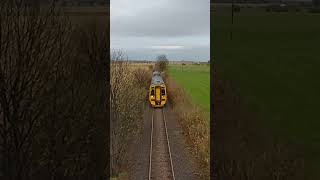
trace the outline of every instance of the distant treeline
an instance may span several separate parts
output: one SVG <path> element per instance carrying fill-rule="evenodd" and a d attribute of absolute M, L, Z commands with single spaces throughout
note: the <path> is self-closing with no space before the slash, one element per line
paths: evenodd
<path fill-rule="evenodd" d="M 308 6 L 313 5 L 318 6 L 320 4 L 320 0 L 304 1 L 284 1 L 286 2 L 279 0 L 215 0 L 211 2 L 211 5 L 220 4 L 231 4 L 233 2 L 237 4 L 283 4 L 281 3 L 290 4 L 294 4 L 302 6 Z"/>
<path fill-rule="evenodd" d="M 110 4 L 110 0 L 57 0 L 56 3 L 57 5 L 64 6 L 109 6 Z M 26 0 L 22 2 L 24 2 L 31 5 L 33 4 L 37 4 L 44 5 L 49 4 L 53 1 L 51 0 Z"/>

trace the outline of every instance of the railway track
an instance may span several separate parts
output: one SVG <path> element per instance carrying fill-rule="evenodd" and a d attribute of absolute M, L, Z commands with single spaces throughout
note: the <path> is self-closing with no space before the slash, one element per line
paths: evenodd
<path fill-rule="evenodd" d="M 149 163 L 149 172 L 148 179 L 151 180 L 159 179 L 164 180 L 175 180 L 175 176 L 174 171 L 171 154 L 170 145 L 167 129 L 165 114 L 163 108 L 161 109 L 153 109 L 152 114 L 150 146 Z"/>

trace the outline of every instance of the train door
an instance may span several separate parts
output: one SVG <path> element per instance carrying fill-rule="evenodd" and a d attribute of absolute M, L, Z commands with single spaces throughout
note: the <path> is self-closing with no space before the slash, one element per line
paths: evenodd
<path fill-rule="evenodd" d="M 156 102 L 160 102 L 161 100 L 160 88 L 162 88 L 160 86 L 156 86 Z"/>

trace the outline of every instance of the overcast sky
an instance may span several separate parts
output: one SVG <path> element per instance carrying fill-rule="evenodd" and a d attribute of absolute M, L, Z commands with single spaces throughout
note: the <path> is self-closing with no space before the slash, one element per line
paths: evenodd
<path fill-rule="evenodd" d="M 129 59 L 143 59 L 154 60 L 158 54 L 166 54 L 170 60 L 196 60 L 209 61 L 210 33 L 210 21 L 209 0 L 111 0 L 111 49 L 122 49 L 128 53 Z"/>

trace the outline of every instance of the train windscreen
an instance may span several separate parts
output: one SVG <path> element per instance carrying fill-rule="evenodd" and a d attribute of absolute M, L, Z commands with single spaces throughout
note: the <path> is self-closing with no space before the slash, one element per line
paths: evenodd
<path fill-rule="evenodd" d="M 161 95 L 164 96 L 165 94 L 165 88 L 163 86 L 161 90 Z"/>

